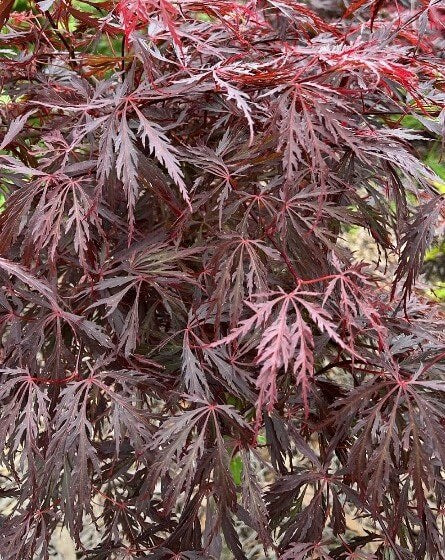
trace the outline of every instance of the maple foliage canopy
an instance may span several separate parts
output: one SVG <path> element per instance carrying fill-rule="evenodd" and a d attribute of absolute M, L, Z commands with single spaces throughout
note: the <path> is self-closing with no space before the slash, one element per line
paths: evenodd
<path fill-rule="evenodd" d="M 1 367 L 0 402 L 1 497 L 13 504 L 0 523 L 0 553 L 4 560 L 48 559 L 52 534 L 64 524 L 83 559 L 204 559 L 235 558 L 400 560 L 444 558 L 445 470 L 445 322 L 442 308 L 415 284 L 428 248 L 444 225 L 443 183 L 422 160 L 425 144 L 442 145 L 445 122 L 444 6 L 441 1 L 375 0 L 250 0 L 246 1 L 156 0 L 45 0 L 21 6 L 8 0 L 0 2 L 0 193 L 0 334 Z M 381 257 L 372 267 L 360 261 L 343 240 L 353 228 L 368 231 Z M 93 523 L 99 536 L 93 544 L 85 541 L 85 529 Z M 348 524 L 351 518 L 361 518 L 364 530 L 354 535 Z M 262 548 L 251 549 L 252 537 Z"/>

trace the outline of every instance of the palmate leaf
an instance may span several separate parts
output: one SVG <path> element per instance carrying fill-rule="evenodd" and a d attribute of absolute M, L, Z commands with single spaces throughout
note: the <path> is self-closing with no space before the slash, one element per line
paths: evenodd
<path fill-rule="evenodd" d="M 125 355 L 129 356 L 135 349 L 140 341 L 139 334 L 140 325 L 139 308 L 148 287 L 158 291 L 165 306 L 169 306 L 169 301 L 174 298 L 175 289 L 182 281 L 191 285 L 194 281 L 184 262 L 193 258 L 200 248 L 177 250 L 167 244 L 143 244 L 139 247 L 125 250 L 108 263 L 107 269 L 103 273 L 104 279 L 96 284 L 96 290 L 105 295 L 86 308 L 90 310 L 104 306 L 106 310 L 104 317 L 108 317 L 119 337 L 118 347 L 123 349 Z M 79 294 L 81 298 L 89 296 L 89 289 Z M 130 294 L 132 297 L 131 302 L 127 304 Z"/>
<path fill-rule="evenodd" d="M 345 406 L 342 410 L 342 414 L 357 414 L 360 409 L 364 409 L 359 415 L 364 419 L 357 423 L 358 436 L 352 448 L 348 462 L 349 468 L 356 480 L 366 478 L 366 487 L 362 489 L 370 497 L 370 507 L 377 511 L 384 498 L 385 489 L 391 485 L 391 480 L 397 469 L 399 477 L 406 470 L 410 475 L 405 484 L 412 484 L 412 491 L 416 497 L 418 516 L 423 517 L 423 508 L 427 506 L 426 489 L 435 484 L 436 475 L 431 467 L 431 444 L 428 439 L 437 437 L 437 415 L 441 414 L 441 404 L 437 410 L 435 402 L 431 407 L 428 394 L 422 392 L 422 382 L 418 382 L 414 374 L 411 379 L 386 377 L 382 371 L 382 379 L 363 386 L 352 393 L 344 402 Z M 437 461 L 443 463 L 443 446 L 435 444 Z M 427 433 L 424 423 L 426 417 L 431 424 Z M 427 388 L 430 381 L 425 381 Z"/>
<path fill-rule="evenodd" d="M 150 445 L 151 449 L 163 452 L 159 454 L 159 459 L 155 460 L 155 469 L 156 477 L 163 477 L 169 472 L 171 481 L 165 494 L 166 507 L 173 505 L 182 492 L 187 496 L 194 482 L 195 474 L 204 458 L 206 447 L 206 432 L 212 427 L 216 432 L 215 462 L 210 464 L 215 471 L 214 476 L 226 476 L 228 458 L 221 435 L 219 425 L 219 417 L 226 418 L 240 428 L 246 430 L 247 426 L 243 419 L 229 406 L 225 405 L 216 406 L 198 398 L 189 397 L 192 401 L 199 405 L 195 410 L 186 411 L 180 415 L 169 419 L 163 424 Z M 220 498 L 221 515 L 225 515 L 225 508 L 229 505 L 233 507 L 232 503 L 224 503 L 225 498 L 221 493 Z M 223 491 L 216 485 L 215 491 Z M 194 431 L 196 435 L 192 438 Z"/>
<path fill-rule="evenodd" d="M 229 304 L 229 314 L 233 325 L 237 324 L 241 315 L 244 300 L 246 296 L 250 298 L 256 292 L 264 292 L 267 287 L 267 273 L 264 264 L 265 259 L 279 260 L 279 253 L 260 240 L 255 240 L 240 236 L 222 238 L 222 242 L 217 248 L 209 264 L 212 270 L 216 284 L 215 294 L 215 302 Z M 222 313 L 223 309 L 220 304 L 218 311 L 218 316 Z"/>
<path fill-rule="evenodd" d="M 135 453 L 141 453 L 151 438 L 151 429 L 147 412 L 139 409 L 134 405 L 134 390 L 142 380 L 137 372 L 125 371 L 92 371 L 86 379 L 70 383 L 61 393 L 61 412 L 58 423 L 54 427 L 54 432 L 41 476 L 45 478 L 45 484 L 60 485 L 64 498 L 63 510 L 67 524 L 77 531 L 83 526 L 83 512 L 93 513 L 90 507 L 90 500 L 93 490 L 89 473 L 94 472 L 100 479 L 101 473 L 98 449 L 94 442 L 94 434 L 100 427 L 92 425 L 87 416 L 88 403 L 94 400 L 108 402 L 110 409 L 110 430 L 112 435 L 117 457 L 126 438 L 130 441 Z"/>
<path fill-rule="evenodd" d="M 214 367 L 210 371 L 213 378 L 219 380 L 224 386 L 228 385 L 236 396 L 243 398 L 252 403 L 257 399 L 253 390 L 254 381 L 248 367 L 243 366 L 242 359 L 246 353 L 249 353 L 249 347 L 241 347 L 234 349 L 229 353 L 227 348 L 223 347 L 215 348 L 210 348 L 201 341 L 198 341 L 203 348 L 203 354 L 207 363 Z"/>
<path fill-rule="evenodd" d="M 26 216 L 28 223 L 22 226 L 28 241 L 27 251 L 35 250 L 41 251 L 48 247 L 50 257 L 54 260 L 56 251 L 62 235 L 73 234 L 73 248 L 82 263 L 86 264 L 86 253 L 91 240 L 91 228 L 93 224 L 95 232 L 100 231 L 100 221 L 94 208 L 94 201 L 91 187 L 86 180 L 76 180 L 76 178 L 61 174 L 57 181 L 44 178 L 38 180 L 29 190 L 26 197 L 20 218 L 23 222 Z M 17 219 L 17 216 L 5 216 L 4 219 Z M 29 210 L 34 205 L 34 211 Z"/>
<path fill-rule="evenodd" d="M 61 407 L 62 411 L 54 428 L 54 432 L 45 463 L 45 467 L 41 473 L 42 481 L 47 487 L 60 484 L 63 489 L 63 495 L 64 501 L 63 508 L 67 525 L 76 533 L 80 531 L 83 525 L 84 512 L 92 513 L 91 505 L 92 483 L 90 476 L 90 471 L 100 477 L 100 464 L 95 447 L 92 442 L 93 436 L 93 427 L 87 416 L 87 407 L 90 384 L 84 381 L 79 381 L 67 386 L 62 393 Z"/>
<path fill-rule="evenodd" d="M 384 303 L 372 297 L 372 283 L 363 273 L 362 267 L 358 266 L 345 271 L 343 271 L 340 263 L 334 254 L 332 261 L 335 267 L 338 270 L 339 274 L 332 277 L 327 284 L 323 300 L 323 306 L 329 301 L 338 307 L 338 311 L 340 315 L 343 328 L 349 333 L 350 344 L 352 349 L 354 346 L 354 341 L 356 334 L 363 326 L 363 320 L 364 318 L 369 329 L 373 329 L 377 335 L 380 347 L 386 346 L 387 329 L 381 320 L 381 315 L 384 310 Z M 337 298 L 332 297 L 337 290 Z"/>
<path fill-rule="evenodd" d="M 119 456 L 120 445 L 125 441 L 129 441 L 137 454 L 142 454 L 147 444 L 151 443 L 153 429 L 150 422 L 150 415 L 145 409 L 139 408 L 137 404 L 138 390 L 142 391 L 142 388 L 146 382 L 146 376 L 137 371 L 126 370 L 116 371 L 103 370 L 93 376 L 91 383 L 100 390 L 103 396 L 110 402 L 110 430 L 116 444 L 116 455 Z"/>
<path fill-rule="evenodd" d="M 257 345 L 257 362 L 262 366 L 256 383 L 259 393 L 257 404 L 257 415 L 261 416 L 263 405 L 267 405 L 268 411 L 272 410 L 277 400 L 277 376 L 281 368 L 286 372 L 292 363 L 295 380 L 301 388 L 306 413 L 308 413 L 308 403 L 309 381 L 314 371 L 314 360 L 313 353 L 314 345 L 313 332 L 303 315 L 305 311 L 314 324 L 341 347 L 346 348 L 345 344 L 338 334 L 327 311 L 310 300 L 319 294 L 298 288 L 288 294 L 282 291 L 256 295 L 266 301 L 258 303 L 245 303 L 253 312 L 251 318 L 240 321 L 240 326 L 232 330 L 230 334 L 214 345 L 226 344 L 246 336 L 251 331 L 257 328 L 263 328 L 262 336 Z"/>
<path fill-rule="evenodd" d="M 49 558 L 49 536 L 53 533 L 57 526 L 58 519 L 54 512 L 50 510 L 42 514 L 38 509 L 33 514 L 28 511 L 19 510 L 16 515 L 9 520 L 2 528 L 0 535 L 0 540 L 2 551 L 2 555 L 7 560 L 13 559 L 19 554 L 25 557 L 31 558 L 36 555 L 46 558 Z"/>

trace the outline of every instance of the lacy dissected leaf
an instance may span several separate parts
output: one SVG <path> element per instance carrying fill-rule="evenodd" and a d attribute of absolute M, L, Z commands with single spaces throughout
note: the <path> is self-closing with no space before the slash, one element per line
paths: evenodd
<path fill-rule="evenodd" d="M 409 296 L 424 259 L 425 254 L 434 236 L 434 228 L 444 204 L 442 199 L 437 200 L 433 199 L 419 208 L 411 223 L 409 223 L 402 239 L 403 246 L 404 245 L 399 264 L 395 273 L 394 286 L 404 278 L 403 288 L 405 300 Z"/>
<path fill-rule="evenodd" d="M 251 331 L 258 328 L 263 328 L 262 336 L 257 345 L 257 362 L 262 366 L 256 384 L 259 390 L 257 405 L 258 414 L 261 414 L 262 408 L 265 403 L 269 411 L 273 409 L 278 397 L 276 381 L 278 373 L 282 369 L 286 372 L 291 364 L 297 384 L 301 387 L 304 404 L 307 412 L 308 404 L 309 381 L 313 374 L 314 368 L 314 359 L 313 355 L 314 345 L 313 332 L 304 315 L 307 315 L 321 332 L 326 332 L 330 338 L 344 348 L 344 344 L 338 335 L 329 315 L 326 310 L 310 300 L 318 293 L 296 289 L 288 294 L 280 291 L 266 295 L 268 299 L 264 302 L 256 303 L 245 302 L 254 313 L 251 317 L 240 322 L 240 326 L 235 329 L 225 338 L 217 344 L 226 343 L 244 337 Z"/>
<path fill-rule="evenodd" d="M 160 127 L 154 123 L 149 121 L 137 107 L 133 106 L 139 120 L 140 124 L 138 132 L 143 143 L 148 142 L 149 149 L 155 156 L 166 168 L 169 174 L 179 188 L 184 199 L 190 207 L 190 202 L 186 186 L 184 180 L 184 176 L 180 166 L 176 151 L 172 146 Z"/>
<path fill-rule="evenodd" d="M 25 460 L 28 466 L 28 476 L 35 479 L 36 475 L 36 465 L 42 457 L 42 453 L 39 449 L 39 438 L 41 434 L 49 431 L 48 397 L 39 385 L 38 380 L 32 377 L 26 370 L 8 369 L 0 371 L 3 378 L 0 394 L 0 401 L 2 405 L 0 439 L 0 443 L 6 461 L 14 465 L 14 460 L 18 457 L 21 471 L 25 470 Z M 23 447 L 23 453 L 19 452 Z"/>

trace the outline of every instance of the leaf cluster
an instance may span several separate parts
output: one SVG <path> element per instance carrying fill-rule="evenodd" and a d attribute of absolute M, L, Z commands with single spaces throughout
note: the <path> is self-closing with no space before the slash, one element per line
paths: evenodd
<path fill-rule="evenodd" d="M 443 559 L 445 499 L 445 315 L 416 282 L 426 253 L 444 224 L 445 206 L 434 171 L 422 161 L 422 145 L 442 145 L 445 124 L 444 13 L 438 1 L 326 0 L 213 0 L 48 0 L 18 4 L 0 1 L 0 232 L 0 498 L 12 504 L 0 522 L 0 554 L 4 560 L 48 559 L 52 534 L 64 524 L 83 559 L 220 559 L 226 550 L 236 560 L 254 559 L 246 534 L 261 542 L 263 556 L 285 560 L 380 560 Z M 368 231 L 380 255 L 379 263 L 361 263 L 343 241 L 352 227 Z M 99 539 L 91 547 L 84 539 L 86 527 L 94 526 Z M 361 520 L 361 533 L 351 530 L 354 518 Z"/>

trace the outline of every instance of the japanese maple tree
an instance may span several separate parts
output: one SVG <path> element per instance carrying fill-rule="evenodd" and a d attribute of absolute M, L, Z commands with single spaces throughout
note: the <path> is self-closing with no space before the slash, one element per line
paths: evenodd
<path fill-rule="evenodd" d="M 417 281 L 427 249 L 442 232 L 445 213 L 443 183 L 423 161 L 426 144 L 442 146 L 445 123 L 445 7 L 441 0 L 215 0 L 45 0 L 38 2 L 0 1 L 0 278 L 0 375 L 0 497 L 4 504 L 0 527 L 0 555 L 3 560 L 49 559 L 51 538 L 59 526 L 66 527 L 82 559 L 253 559 L 396 560 L 445 558 L 445 318 L 443 309 Z M 353 229 L 367 230 L 379 253 L 374 263 L 361 262 L 345 239 Z M 85 529 L 96 527 L 96 543 L 86 541 Z M 353 518 L 360 519 L 360 532 L 351 529 Z M 248 539 L 262 544 L 253 550 Z"/>

